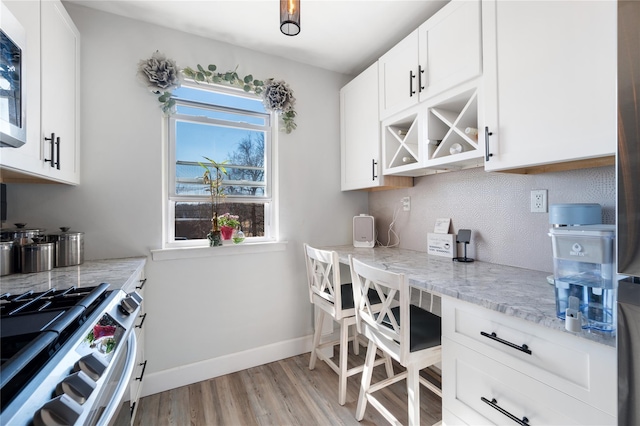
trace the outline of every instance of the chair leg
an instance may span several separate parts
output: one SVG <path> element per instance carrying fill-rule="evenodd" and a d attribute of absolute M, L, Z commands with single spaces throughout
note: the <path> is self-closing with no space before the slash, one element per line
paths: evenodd
<path fill-rule="evenodd" d="M 314 369 L 317 358 L 317 352 L 320 341 L 322 330 L 322 326 L 324 319 L 324 312 L 322 309 L 318 309 L 318 313 L 317 313 L 314 327 L 315 327 L 311 353 L 309 367 L 310 371 Z"/>
<path fill-rule="evenodd" d="M 367 352 L 363 370 L 359 396 L 356 411 L 356 419 L 359 421 L 363 420 L 367 402 L 366 394 L 370 387 L 375 358 L 376 358 L 377 346 L 373 341 L 369 340 L 367 348 Z"/>
<path fill-rule="evenodd" d="M 409 425 L 420 425 L 420 392 L 419 369 L 416 365 L 410 363 L 407 367 L 407 376 L 406 383 L 407 381 L 408 404 L 408 415 Z"/>
<path fill-rule="evenodd" d="M 359 355 L 360 343 L 360 341 L 356 326 L 354 323 L 353 328 L 354 333 L 353 346 L 354 354 L 357 355 Z"/>
<path fill-rule="evenodd" d="M 395 374 L 393 369 L 392 360 L 390 356 L 386 353 L 382 353 L 385 359 L 385 368 L 387 375 L 388 379 L 394 376 Z"/>
<path fill-rule="evenodd" d="M 349 326 L 342 319 L 340 322 L 340 348 L 339 371 L 339 404 L 344 405 L 346 401 L 347 373 Z"/>

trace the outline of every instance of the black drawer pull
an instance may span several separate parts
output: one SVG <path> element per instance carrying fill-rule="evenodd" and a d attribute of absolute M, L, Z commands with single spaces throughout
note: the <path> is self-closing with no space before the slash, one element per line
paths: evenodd
<path fill-rule="evenodd" d="M 503 408 L 497 405 L 497 401 L 494 397 L 490 401 L 484 397 L 481 397 L 481 400 L 489 405 L 518 424 L 522 426 L 529 426 L 529 422 L 528 418 L 523 416 L 521 420 Z"/>
<path fill-rule="evenodd" d="M 133 402 L 133 403 L 130 408 L 130 417 L 134 417 L 133 416 L 135 410 L 136 402 Z"/>
<path fill-rule="evenodd" d="M 489 338 L 503 344 L 523 352 L 532 355 L 531 351 L 526 344 L 524 344 L 520 346 L 500 338 L 499 339 L 494 331 L 490 334 L 483 331 L 481 331 L 481 335 Z"/>
<path fill-rule="evenodd" d="M 139 325 L 136 325 L 135 328 L 142 328 L 147 315 L 147 313 L 143 313 L 145 314 L 139 316 L 139 318 L 143 318 L 142 319 Z"/>
<path fill-rule="evenodd" d="M 142 381 L 145 371 L 147 363 L 147 360 L 146 360 L 138 365 L 143 366 L 140 377 L 136 377 L 135 381 L 136 380 Z"/>
<path fill-rule="evenodd" d="M 142 280 L 140 280 L 140 286 L 136 286 L 135 289 L 142 289 L 145 284 L 147 280 L 146 278 Z"/>

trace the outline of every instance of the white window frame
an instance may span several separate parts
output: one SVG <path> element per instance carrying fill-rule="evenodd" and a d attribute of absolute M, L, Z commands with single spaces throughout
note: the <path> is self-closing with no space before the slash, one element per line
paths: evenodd
<path fill-rule="evenodd" d="M 203 247 L 210 245 L 207 239 L 175 241 L 175 202 L 180 201 L 210 201 L 200 196 L 179 196 L 175 194 L 176 181 L 175 170 L 176 157 L 175 152 L 175 134 L 172 130 L 175 126 L 175 121 L 186 120 L 193 122 L 205 122 L 209 124 L 228 125 L 229 123 L 222 120 L 173 113 L 164 120 L 166 146 L 165 163 L 165 176 L 163 187 L 163 248 Z M 277 152 L 278 116 L 272 111 L 268 116 L 268 122 L 266 126 L 257 126 L 246 123 L 234 123 L 233 126 L 250 130 L 262 130 L 266 127 L 271 129 L 265 132 L 265 180 L 266 188 L 264 197 L 255 198 L 256 203 L 266 201 L 264 216 L 264 237 L 249 237 L 240 245 L 252 245 L 258 243 L 271 243 L 279 241 L 278 232 L 278 193 Z M 201 90 L 208 85 L 215 92 L 254 99 L 260 99 L 257 95 L 235 88 L 214 84 L 206 84 L 187 81 L 182 85 Z M 224 201 L 231 202 L 247 202 L 247 198 L 227 196 Z M 228 111 L 233 111 L 231 107 L 218 107 Z M 243 110 L 238 110 L 245 114 L 252 114 Z M 176 103 L 183 103 L 177 98 Z"/>

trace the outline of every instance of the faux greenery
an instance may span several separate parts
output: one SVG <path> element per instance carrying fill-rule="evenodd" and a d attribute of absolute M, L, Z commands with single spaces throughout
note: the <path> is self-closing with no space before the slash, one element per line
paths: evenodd
<path fill-rule="evenodd" d="M 271 78 L 264 81 L 255 78 L 250 74 L 241 78 L 236 70 L 224 72 L 218 72 L 216 65 L 210 64 L 206 68 L 199 64 L 195 68 L 187 67 L 182 69 L 178 68 L 175 62 L 156 51 L 150 59 L 140 61 L 138 65 L 138 77 L 147 87 L 150 91 L 158 95 L 158 100 L 164 113 L 172 114 L 176 102 L 172 95 L 172 91 L 180 85 L 182 77 L 191 79 L 197 83 L 224 84 L 239 88 L 247 92 L 251 92 L 261 96 L 266 109 L 278 113 L 283 123 L 283 129 L 286 133 L 290 133 L 297 128 L 295 121 L 296 114 L 295 107 L 295 98 L 292 90 L 286 82 Z"/>

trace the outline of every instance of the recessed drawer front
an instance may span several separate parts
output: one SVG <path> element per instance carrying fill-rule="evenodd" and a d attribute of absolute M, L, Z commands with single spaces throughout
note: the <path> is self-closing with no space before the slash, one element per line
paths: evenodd
<path fill-rule="evenodd" d="M 603 425 L 616 423 L 615 418 L 570 396 L 474 351 L 447 338 L 443 338 L 443 367 L 449 377 L 443 376 L 443 406 L 454 415 L 447 424 L 454 424 L 461 420 L 469 424 L 516 424 L 525 420 L 532 425 Z"/>
<path fill-rule="evenodd" d="M 443 315 L 443 335 L 515 370 L 613 415 L 617 413 L 616 402 L 617 377 L 615 348 L 586 340 L 567 333 L 551 329 L 526 321 L 464 302 L 443 297 L 442 303 Z"/>
<path fill-rule="evenodd" d="M 559 346 L 542 337 L 537 336 L 535 330 L 529 331 L 513 327 L 518 325 L 516 321 L 505 323 L 503 318 L 489 318 L 481 313 L 455 308 L 454 336 L 458 335 L 476 342 L 498 356 L 508 362 L 511 358 L 522 361 L 532 366 L 536 366 L 542 370 L 554 376 L 558 376 L 583 388 L 588 388 L 589 354 L 569 346 Z"/>

